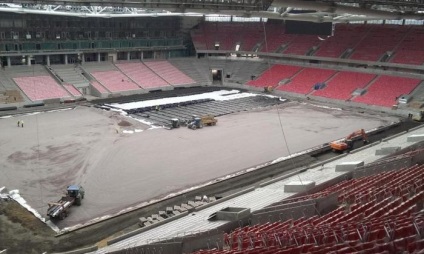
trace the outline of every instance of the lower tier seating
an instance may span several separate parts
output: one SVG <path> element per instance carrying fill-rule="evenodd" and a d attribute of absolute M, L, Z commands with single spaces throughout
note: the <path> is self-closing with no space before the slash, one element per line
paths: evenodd
<path fill-rule="evenodd" d="M 309 253 L 313 254 L 336 253 L 417 253 L 424 249 L 424 212 L 421 207 L 424 197 L 424 166 L 414 166 L 413 167 L 345 181 L 314 194 L 301 197 L 305 200 L 336 192 L 339 196 L 339 207 L 324 215 L 319 216 L 305 217 L 238 228 L 232 232 L 224 235 L 225 250 L 214 249 L 197 251 L 196 254 L 222 254 L 227 253 L 238 254 L 245 253 L 256 254 Z M 297 198 L 287 201 L 292 203 L 301 199 Z"/>
<path fill-rule="evenodd" d="M 323 83 L 333 75 L 337 72 L 333 70 L 313 68 L 305 68 L 298 74 L 288 83 L 280 86 L 276 89 L 283 91 L 298 93 L 303 94 L 307 94 L 312 91 L 315 84 L 319 83 Z"/>
<path fill-rule="evenodd" d="M 325 88 L 314 92 L 313 95 L 323 97 L 334 99 L 343 100 L 347 100 L 352 97 L 352 93 L 358 88 L 362 88 L 366 87 L 371 80 L 375 78 L 375 74 L 368 74 L 355 72 L 341 71 L 336 75 L 328 82 L 326 84 Z"/>
<path fill-rule="evenodd" d="M 420 80 L 411 78 L 398 77 L 390 76 L 381 76 L 367 89 L 367 93 L 365 95 L 356 97 L 352 101 L 363 103 L 371 105 L 376 105 L 386 107 L 390 107 L 397 103 L 397 99 L 402 95 L 406 94 L 410 94 L 417 86 L 420 82 Z"/>
<path fill-rule="evenodd" d="M 35 76 L 33 77 L 22 77 L 12 78 L 15 82 L 20 88 L 28 97 L 32 101 L 37 101 L 49 99 L 65 98 L 70 96 L 52 77 L 48 76 Z"/>
<path fill-rule="evenodd" d="M 291 77 L 299 71 L 301 70 L 301 67 L 296 66 L 284 65 L 280 65 L 276 64 L 278 65 L 274 65 L 263 73 L 262 72 L 261 76 L 254 80 L 247 82 L 247 85 L 252 86 L 259 87 L 276 86 L 282 81 Z"/>

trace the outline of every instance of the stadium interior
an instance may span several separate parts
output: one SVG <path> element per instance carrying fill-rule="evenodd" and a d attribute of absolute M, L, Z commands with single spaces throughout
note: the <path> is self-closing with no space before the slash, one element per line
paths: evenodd
<path fill-rule="evenodd" d="M 424 0 L 322 0 L 236 0 L 95 1 L 85 0 L 0 0 L 0 227 L 0 253 L 68 253 L 213 254 L 424 253 Z"/>

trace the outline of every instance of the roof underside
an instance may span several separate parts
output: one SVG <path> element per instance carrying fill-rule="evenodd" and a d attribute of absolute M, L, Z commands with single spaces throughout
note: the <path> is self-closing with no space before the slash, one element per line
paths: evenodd
<path fill-rule="evenodd" d="M 193 1 L 179 0 L 161 0 L 147 1 L 141 0 L 125 1 L 103 0 L 43 0 L 39 1 L 27 0 L 0 0 L 0 11 L 7 12 L 43 14 L 88 17 L 101 17 L 105 18 L 122 17 L 138 17 L 149 16 L 153 17 L 166 16 L 200 16 L 210 14 L 231 15 L 245 17 L 258 17 L 274 19 L 299 20 L 318 22 L 344 22 L 362 20 L 374 20 L 389 19 L 393 20 L 412 19 L 424 20 L 424 0 L 342 0 L 336 1 L 332 0 L 314 1 L 288 0 L 200 0 Z M 309 10 L 309 13 L 293 13 L 293 10 Z"/>

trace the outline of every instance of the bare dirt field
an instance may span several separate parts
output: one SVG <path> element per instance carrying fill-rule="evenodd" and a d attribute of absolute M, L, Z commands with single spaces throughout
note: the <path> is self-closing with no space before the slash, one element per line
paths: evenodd
<path fill-rule="evenodd" d="M 6 186 L 9 190 L 18 189 L 20 193 L 34 209 L 44 216 L 47 209 L 47 203 L 58 200 L 65 190 L 66 186 L 74 183 L 83 185 L 86 190 L 86 196 L 81 207 L 72 207 L 70 216 L 56 225 L 61 229 L 88 222 L 100 217 L 117 213 L 127 208 L 142 204 L 150 200 L 164 197 L 168 194 L 210 181 L 268 161 L 343 137 L 360 128 L 369 129 L 398 120 L 394 117 L 363 114 L 333 109 L 326 109 L 290 101 L 277 107 L 228 115 L 219 117 L 217 126 L 194 131 L 184 128 L 171 130 L 155 129 L 113 112 L 87 107 L 79 107 L 69 110 L 6 118 L 0 119 L 0 186 Z M 17 120 L 24 120 L 24 128 L 17 128 Z M 138 131 L 131 134 L 122 133 L 122 129 Z"/>

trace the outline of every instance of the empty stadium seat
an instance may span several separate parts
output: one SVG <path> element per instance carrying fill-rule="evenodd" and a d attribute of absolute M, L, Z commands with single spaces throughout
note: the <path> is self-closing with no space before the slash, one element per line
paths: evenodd
<path fill-rule="evenodd" d="M 282 80 L 289 79 L 294 75 L 301 70 L 301 67 L 296 66 L 284 65 L 273 65 L 272 67 L 267 70 L 263 73 L 262 73 L 260 77 L 254 80 L 247 82 L 247 85 L 258 87 L 277 86 Z"/>
<path fill-rule="evenodd" d="M 351 205 L 349 212 L 344 205 L 345 199 L 339 199 L 340 207 L 325 215 L 319 217 L 315 216 L 313 220 L 303 217 L 296 220 L 289 220 L 255 225 L 238 228 L 229 234 L 224 234 L 224 241 L 228 250 L 202 250 L 195 254 L 210 253 L 220 254 L 229 253 L 337 253 L 399 253 L 403 251 L 413 252 L 424 248 L 424 242 L 419 240 L 419 234 L 415 222 L 423 220 L 420 212 L 407 215 L 393 214 L 393 216 L 385 217 L 380 215 L 380 209 L 384 215 L 391 208 L 401 207 L 402 203 L 397 196 L 389 196 L 382 200 L 376 199 L 364 205 L 357 204 Z M 424 186 L 424 166 L 414 166 L 402 170 L 387 172 L 351 180 L 347 180 L 318 192 L 319 193 L 329 194 L 335 191 L 341 196 L 363 193 L 364 191 L 371 192 L 377 192 L 382 188 L 388 188 L 389 190 L 409 184 L 417 180 Z M 421 201 L 424 196 L 424 190 L 406 199 L 411 205 Z M 304 195 L 304 199 L 316 197 L 317 193 Z M 359 218 L 348 214 L 362 214 L 366 215 Z M 402 193 L 389 191 L 391 195 L 398 195 Z M 289 202 L 294 202 L 301 197 L 297 197 Z"/>
<path fill-rule="evenodd" d="M 358 88 L 363 88 L 367 86 L 371 80 L 375 78 L 375 74 L 370 74 L 354 72 L 342 71 L 337 74 L 329 81 L 326 84 L 325 88 L 320 90 L 314 91 L 312 95 L 317 96 L 341 100 L 347 100 L 351 98 L 354 91 Z"/>
<path fill-rule="evenodd" d="M 182 85 L 193 84 L 196 82 L 195 81 L 179 70 L 167 61 L 152 61 L 150 62 L 145 62 L 145 65 L 153 71 L 164 80 L 171 85 L 175 86 Z"/>
<path fill-rule="evenodd" d="M 417 86 L 420 82 L 420 80 L 411 78 L 398 77 L 390 76 L 381 76 L 367 89 L 367 93 L 365 95 L 354 98 L 353 101 L 367 104 L 381 106 L 386 107 L 390 107 L 397 103 L 397 99 L 402 95 L 406 94 L 410 94 Z"/>
<path fill-rule="evenodd" d="M 276 89 L 283 91 L 298 93 L 303 94 L 307 94 L 312 91 L 313 87 L 316 83 L 323 83 L 333 75 L 337 72 L 333 70 L 313 68 L 305 68 L 290 80 L 291 82 L 280 86 Z"/>
<path fill-rule="evenodd" d="M 146 89 L 149 88 L 156 88 L 169 86 L 168 82 L 167 82 L 142 63 L 138 62 L 136 63 L 120 63 L 116 65 L 122 72 L 133 80 L 141 87 Z"/>
<path fill-rule="evenodd" d="M 12 78 L 15 82 L 20 88 L 28 97 L 32 101 L 36 101 L 49 99 L 66 98 L 71 96 L 50 76 L 36 76 L 34 77 L 22 77 Z"/>
<path fill-rule="evenodd" d="M 129 79 L 129 78 L 119 71 L 100 71 L 98 72 L 92 72 L 91 75 L 105 87 L 110 91 L 113 92 L 118 92 L 135 90 L 139 90 L 141 88 Z"/>

